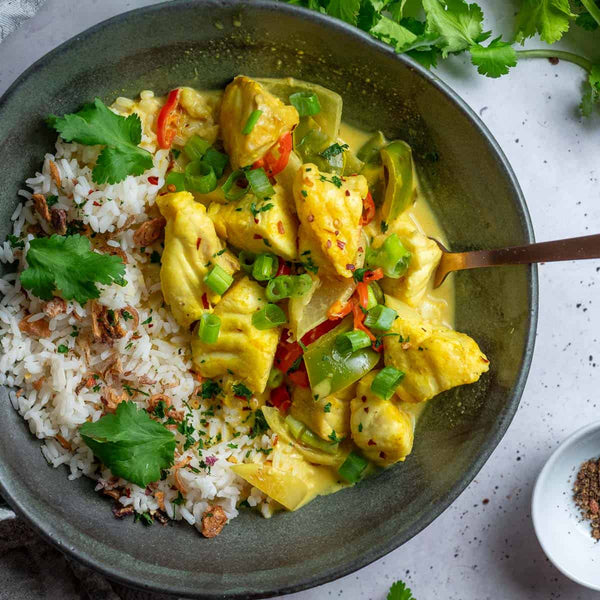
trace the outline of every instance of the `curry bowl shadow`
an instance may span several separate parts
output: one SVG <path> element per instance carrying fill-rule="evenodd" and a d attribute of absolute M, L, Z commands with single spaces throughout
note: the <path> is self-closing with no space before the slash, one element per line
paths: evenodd
<path fill-rule="evenodd" d="M 317 499 L 297 512 L 280 514 L 268 521 L 246 510 L 215 539 L 204 539 L 188 524 L 148 528 L 112 517 L 108 500 L 96 494 L 91 480 L 67 481 L 65 468 L 52 469 L 46 464 L 37 441 L 10 404 L 6 388 L 0 391 L 0 491 L 16 510 L 57 547 L 114 579 L 139 588 L 197 598 L 262 598 L 318 585 L 356 570 L 406 542 L 442 512 L 471 481 L 500 440 L 515 413 L 524 386 L 532 354 L 537 312 L 537 270 L 526 266 L 463 272 L 456 277 L 456 328 L 474 337 L 491 361 L 491 369 L 477 384 L 452 390 L 431 401 L 419 423 L 413 452 L 406 462 L 339 493 Z M 464 102 L 434 76 L 415 63 L 342 22 L 296 7 L 269 1 L 209 0 L 170 2 L 126 13 L 96 26 L 57 48 L 28 69 L 0 100 L 0 161 L 3 183 L 0 189 L 0 239 L 9 234 L 10 218 L 18 201 L 17 191 L 53 145 L 55 135 L 43 124 L 46 115 L 71 112 L 96 96 L 110 103 L 118 96 L 135 96 L 145 88 L 161 94 L 180 84 L 200 88 L 221 88 L 236 74 L 266 77 L 291 76 L 323 85 L 343 95 L 345 121 L 368 130 L 381 129 L 389 139 L 402 138 L 412 146 L 417 167 L 432 206 L 453 249 L 486 248 L 531 243 L 533 235 L 526 206 L 510 166 L 490 133 Z"/>

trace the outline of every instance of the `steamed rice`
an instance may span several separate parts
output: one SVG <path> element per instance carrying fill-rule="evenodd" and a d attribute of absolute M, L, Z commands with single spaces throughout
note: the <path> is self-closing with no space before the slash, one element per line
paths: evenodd
<path fill-rule="evenodd" d="M 104 234 L 107 245 L 120 249 L 126 256 L 126 286 L 113 285 L 103 288 L 99 302 L 112 310 L 130 306 L 138 312 L 140 325 L 134 330 L 129 324 L 126 336 L 110 345 L 92 342 L 89 304 L 83 307 L 70 301 L 66 312 L 49 319 L 50 337 L 36 339 L 21 332 L 18 323 L 30 313 L 29 322 L 45 318 L 43 301 L 25 292 L 21 287 L 17 273 L 9 273 L 0 279 L 0 384 L 12 387 L 10 398 L 13 406 L 27 422 L 32 433 L 42 441 L 41 452 L 52 467 L 66 466 L 69 480 L 85 475 L 97 481 L 96 490 L 121 490 L 120 503 L 140 513 L 157 511 L 162 504 L 167 516 L 200 527 L 201 518 L 208 506 L 219 504 L 230 520 L 238 514 L 237 506 L 242 499 L 269 517 L 275 505 L 232 472 L 229 466 L 241 462 L 262 462 L 274 442 L 271 435 L 249 437 L 248 412 L 223 405 L 215 410 L 213 401 L 203 400 L 195 394 L 197 383 L 193 376 L 188 332 L 180 328 L 162 302 L 158 266 L 151 263 L 152 252 L 161 250 L 160 244 L 142 250 L 134 246 L 132 226 L 155 216 L 149 212 L 164 181 L 169 159 L 168 150 L 154 151 L 154 167 L 140 177 L 131 176 L 116 185 L 98 185 L 93 183 L 89 164 L 94 164 L 99 148 L 64 142 L 58 139 L 55 153 L 46 155 L 40 172 L 25 182 L 27 187 L 17 193 L 25 200 L 17 206 L 12 216 L 14 236 L 23 238 L 25 249 L 14 249 L 8 241 L 0 243 L 0 262 L 16 264 L 18 272 L 25 268 L 24 256 L 33 237 L 28 227 L 40 227 L 48 234 L 52 233 L 50 226 L 37 217 L 31 198 L 34 193 L 58 196 L 56 207 L 67 211 L 68 221 L 79 220 L 97 234 Z M 171 398 L 175 409 L 190 413 L 185 403 L 191 401 L 191 420 L 198 440 L 198 429 L 205 431 L 213 444 L 203 450 L 194 446 L 176 457 L 176 462 L 190 456 L 190 465 L 180 470 L 179 477 L 186 489 L 185 500 L 180 502 L 174 468 L 170 469 L 165 479 L 145 489 L 124 480 L 115 478 L 107 468 L 100 469 L 90 449 L 82 441 L 77 428 L 84 422 L 99 419 L 104 413 L 101 381 L 90 388 L 83 386 L 92 373 L 103 372 L 118 356 L 122 365 L 121 381 L 130 387 L 130 399 L 145 408 L 149 394 L 164 393 Z M 58 168 L 62 182 L 60 190 L 51 176 L 51 160 Z M 153 141 L 145 135 L 142 145 L 153 152 Z M 86 357 L 85 339 L 89 345 L 89 357 Z M 178 443 L 186 439 L 176 432 Z"/>

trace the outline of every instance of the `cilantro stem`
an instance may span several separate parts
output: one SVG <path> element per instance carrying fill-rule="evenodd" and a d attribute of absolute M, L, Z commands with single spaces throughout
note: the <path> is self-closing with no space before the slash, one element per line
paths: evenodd
<path fill-rule="evenodd" d="M 600 9 L 594 1 L 595 0 L 581 0 L 581 2 L 586 9 L 600 26 Z"/>
<path fill-rule="evenodd" d="M 555 58 L 576 64 L 584 69 L 588 72 L 592 72 L 593 64 L 591 61 L 579 55 L 569 52 L 550 49 L 538 49 L 534 50 L 521 50 L 517 51 L 518 58 Z"/>

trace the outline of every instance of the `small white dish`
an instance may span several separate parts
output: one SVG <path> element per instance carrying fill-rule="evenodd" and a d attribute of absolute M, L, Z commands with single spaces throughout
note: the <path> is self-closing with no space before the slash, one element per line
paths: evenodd
<path fill-rule="evenodd" d="M 600 457 L 600 420 L 578 430 L 562 442 L 550 457 L 541 471 L 535 484 L 532 499 L 532 516 L 534 528 L 539 541 L 547 557 L 561 572 L 574 581 L 589 588 L 600 591 L 600 541 L 596 542 L 591 536 L 591 529 L 589 521 L 583 521 L 580 512 L 573 499 L 573 486 L 579 469 L 582 463 L 590 459 Z"/>

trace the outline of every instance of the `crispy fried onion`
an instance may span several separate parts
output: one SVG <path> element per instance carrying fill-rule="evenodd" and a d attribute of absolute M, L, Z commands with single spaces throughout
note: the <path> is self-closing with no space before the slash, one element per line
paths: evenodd
<path fill-rule="evenodd" d="M 186 489 L 181 479 L 179 474 L 179 470 L 183 468 L 189 464 L 192 458 L 191 456 L 186 456 L 181 460 L 173 465 L 172 469 L 174 474 L 176 488 L 183 494 L 186 494 Z"/>
<path fill-rule="evenodd" d="M 138 246 L 143 247 L 149 246 L 156 241 L 162 236 L 166 224 L 166 220 L 163 216 L 145 221 L 135 232 L 133 238 L 134 243 Z"/>
<path fill-rule="evenodd" d="M 224 510 L 220 505 L 215 505 L 211 506 L 209 505 L 203 515 L 201 532 L 204 537 L 209 538 L 213 538 L 220 534 L 228 520 Z"/>
<path fill-rule="evenodd" d="M 42 310 L 49 318 L 53 318 L 61 314 L 66 313 L 67 309 L 67 305 L 66 301 L 62 298 L 54 296 L 51 300 L 44 303 Z"/>
<path fill-rule="evenodd" d="M 110 413 L 114 413 L 116 410 L 119 404 L 127 399 L 127 393 L 124 391 L 119 394 L 114 389 L 109 386 L 105 386 L 103 391 L 103 395 L 101 396 L 101 400 L 105 407 L 105 412 Z"/>
<path fill-rule="evenodd" d="M 50 330 L 48 321 L 45 319 L 39 319 L 33 322 L 28 320 L 31 315 L 27 314 L 19 323 L 19 328 L 23 333 L 40 338 L 46 338 L 50 336 Z"/>
<path fill-rule="evenodd" d="M 164 412 L 166 417 L 170 417 L 177 421 L 182 421 L 184 417 L 184 412 L 176 410 L 172 405 L 172 401 L 170 397 L 163 393 L 153 394 L 148 400 L 147 403 L 147 407 L 149 412 L 154 412 L 159 402 L 163 401 L 166 407 Z"/>
<path fill-rule="evenodd" d="M 120 311 L 116 311 L 109 309 L 105 306 L 93 300 L 91 304 L 92 324 L 92 331 L 95 342 L 106 342 L 111 343 L 113 340 L 122 338 L 126 335 L 126 331 L 120 322 Z"/>

